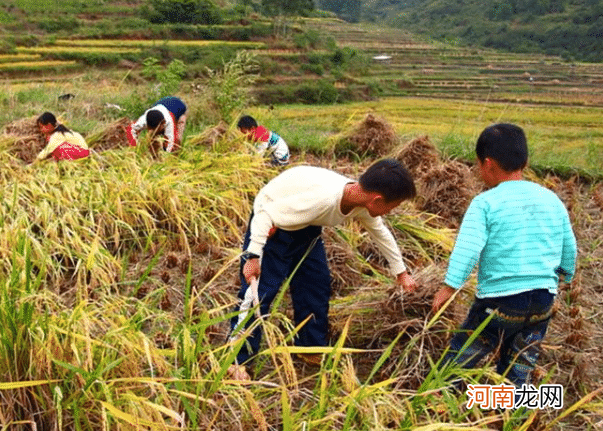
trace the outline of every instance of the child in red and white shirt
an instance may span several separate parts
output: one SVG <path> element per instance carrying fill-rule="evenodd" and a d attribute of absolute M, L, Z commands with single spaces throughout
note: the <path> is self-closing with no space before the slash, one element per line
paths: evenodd
<path fill-rule="evenodd" d="M 130 146 L 137 146 L 138 134 L 145 128 L 155 133 L 164 135 L 166 139 L 162 148 L 167 152 L 172 152 L 177 151 L 180 147 L 186 121 L 186 112 L 187 108 L 183 101 L 176 97 L 171 96 L 162 98 L 158 101 L 139 118 L 136 122 L 131 124 L 126 130 L 127 136 Z"/>
<path fill-rule="evenodd" d="M 263 126 L 258 124 L 253 117 L 246 115 L 241 117 L 237 125 L 240 131 L 246 135 L 250 139 L 256 143 L 256 148 L 259 154 L 269 156 L 272 165 L 277 166 L 283 166 L 288 164 L 289 160 L 289 149 L 287 143 L 276 133 L 267 129 Z"/>

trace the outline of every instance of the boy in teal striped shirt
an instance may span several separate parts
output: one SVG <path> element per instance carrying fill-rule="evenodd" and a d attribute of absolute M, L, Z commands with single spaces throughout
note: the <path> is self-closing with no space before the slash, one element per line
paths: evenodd
<path fill-rule="evenodd" d="M 501 346 L 497 370 L 499 374 L 507 373 L 509 380 L 519 387 L 529 382 L 530 373 L 534 369 L 542 340 L 546 332 L 560 276 L 568 283 L 574 274 L 577 250 L 576 243 L 566 208 L 553 192 L 537 184 L 523 179 L 523 170 L 527 164 L 528 154 L 526 139 L 522 128 L 511 124 L 496 124 L 484 129 L 475 146 L 480 175 L 490 189 L 473 199 L 464 217 L 450 260 L 443 287 L 436 293 L 432 307 L 434 312 L 441 308 L 457 289 L 461 288 L 477 264 L 478 280 L 476 298 L 460 331 L 452 338 L 449 351 L 442 364 L 452 361 L 471 369 L 486 355 Z M 493 318 L 472 344 L 461 350 L 470 335 L 488 316 L 493 314 Z"/>

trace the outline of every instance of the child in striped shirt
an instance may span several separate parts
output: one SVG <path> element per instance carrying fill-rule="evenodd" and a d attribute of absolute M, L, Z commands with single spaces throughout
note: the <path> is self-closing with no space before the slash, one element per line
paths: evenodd
<path fill-rule="evenodd" d="M 476 145 L 477 161 L 481 178 L 490 189 L 474 198 L 465 215 L 450 260 L 443 287 L 436 293 L 432 308 L 435 313 L 465 283 L 474 267 L 478 266 L 476 298 L 460 331 L 452 337 L 449 352 L 442 363 L 454 362 L 468 368 L 474 367 L 482 358 L 500 346 L 500 358 L 497 365 L 497 373 L 503 374 L 518 387 L 529 383 L 530 373 L 534 369 L 542 340 L 546 332 L 560 277 L 569 283 L 574 273 L 577 250 L 575 238 L 567 211 L 560 199 L 551 191 L 537 184 L 523 179 L 523 170 L 527 164 L 528 150 L 525 135 L 520 127 L 510 124 L 495 124 L 485 129 L 479 137 Z M 472 332 L 492 314 L 492 319 L 474 341 L 463 349 Z"/>
<path fill-rule="evenodd" d="M 257 151 L 261 155 L 270 157 L 270 161 L 273 166 L 283 166 L 288 164 L 289 160 L 289 149 L 287 143 L 276 133 L 267 129 L 263 126 L 258 124 L 256 120 L 250 116 L 246 115 L 241 117 L 237 125 L 240 131 L 256 144 Z"/>

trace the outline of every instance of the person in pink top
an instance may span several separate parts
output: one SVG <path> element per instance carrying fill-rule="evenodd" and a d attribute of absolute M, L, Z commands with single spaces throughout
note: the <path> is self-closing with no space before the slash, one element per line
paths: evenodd
<path fill-rule="evenodd" d="M 40 130 L 45 136 L 47 141 L 47 145 L 37 156 L 36 161 L 47 159 L 51 157 L 56 161 L 63 160 L 74 160 L 84 158 L 88 156 L 90 152 L 85 139 L 78 133 L 70 130 L 62 124 L 58 123 L 56 118 L 51 112 L 44 112 L 37 120 L 37 124 Z"/>

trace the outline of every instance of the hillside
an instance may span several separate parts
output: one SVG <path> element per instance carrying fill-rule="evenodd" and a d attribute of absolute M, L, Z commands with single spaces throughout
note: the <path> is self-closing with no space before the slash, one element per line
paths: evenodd
<path fill-rule="evenodd" d="M 146 19 L 142 0 L 55 0 L 52 8 L 33 0 L 4 0 L 0 7 L 0 91 L 0 190 L 4 198 L 0 211 L 0 421 L 2 430 L 122 431 L 137 430 L 225 431 L 438 430 L 546 431 L 595 430 L 603 425 L 603 319 L 603 232 L 598 221 L 603 207 L 603 63 L 568 62 L 557 56 L 512 53 L 426 41 L 406 30 L 369 23 L 350 24 L 337 18 L 267 18 L 254 11 L 255 0 L 244 10 L 228 10 L 229 1 L 217 1 L 224 10 L 221 24 L 178 23 L 158 24 Z M 568 209 L 578 242 L 578 273 L 571 284 L 563 284 L 533 379 L 536 386 L 560 385 L 564 390 L 561 410 L 542 402 L 541 408 L 506 410 L 468 404 L 470 393 L 453 390 L 452 382 L 460 376 L 469 384 L 498 386 L 505 381 L 488 361 L 474 370 L 434 368 L 466 313 L 476 289 L 473 276 L 456 300 L 435 316 L 431 311 L 432 298 L 441 285 L 457 228 L 471 198 L 482 188 L 471 165 L 477 133 L 493 121 L 522 124 L 530 142 L 530 168 L 525 175 L 558 194 Z M 249 383 L 229 379 L 227 371 L 245 340 L 228 337 L 239 288 L 238 268 L 242 240 L 257 191 L 282 169 L 267 166 L 234 125 L 242 110 L 284 138 L 291 148 L 291 163 L 326 167 L 354 179 L 378 157 L 397 157 L 414 173 L 419 194 L 385 217 L 420 290 L 402 298 L 377 248 L 357 222 L 323 230 L 332 276 L 329 347 L 310 349 L 323 357 L 316 367 L 301 360 L 291 340 L 296 331 L 289 293 L 296 283 L 282 289 L 269 317 L 262 319 L 266 336 Z M 128 146 L 124 128 L 161 95 L 174 93 L 186 101 L 188 118 L 181 153 L 150 153 L 151 138 L 144 132 L 137 147 Z M 72 163 L 30 163 L 46 143 L 34 120 L 46 109 L 87 139 L 92 156 Z"/>
<path fill-rule="evenodd" d="M 536 52 L 562 56 L 567 59 L 598 62 L 603 58 L 602 30 L 603 26 L 603 2 L 594 0 L 514 0 L 510 1 L 494 0 L 471 0 L 467 1 L 449 0 L 400 1 L 389 0 L 363 1 L 362 10 L 362 19 L 377 22 L 388 22 L 392 25 L 437 39 L 464 45 L 481 46 L 504 49 L 515 52 Z M 326 1 L 318 3 L 339 3 Z"/>

